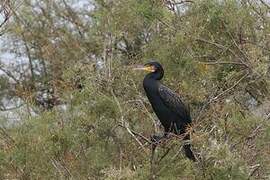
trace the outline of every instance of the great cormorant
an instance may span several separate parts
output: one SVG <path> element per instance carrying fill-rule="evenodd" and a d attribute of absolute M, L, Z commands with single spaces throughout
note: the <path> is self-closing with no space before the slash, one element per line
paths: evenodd
<path fill-rule="evenodd" d="M 133 69 L 140 70 L 144 70 L 149 72 L 145 77 L 143 81 L 143 86 L 147 96 L 151 104 L 154 111 L 159 119 L 161 123 L 164 128 L 164 137 L 154 136 L 155 141 L 159 141 L 161 138 L 166 137 L 169 133 L 173 133 L 179 135 L 184 133 L 184 140 L 188 140 L 191 138 L 187 132 L 187 127 L 191 125 L 191 118 L 189 108 L 185 106 L 185 105 L 180 98 L 178 94 L 177 94 L 167 87 L 163 85 L 160 81 L 163 78 L 164 72 L 163 68 L 160 63 L 156 62 L 150 62 L 142 66 Z M 193 153 L 191 149 L 191 144 L 184 144 L 183 148 L 186 156 L 190 159 L 194 161 L 196 160 Z"/>

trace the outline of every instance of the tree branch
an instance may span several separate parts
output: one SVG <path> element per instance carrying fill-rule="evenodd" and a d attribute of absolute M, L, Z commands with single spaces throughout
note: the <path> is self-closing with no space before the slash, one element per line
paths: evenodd
<path fill-rule="evenodd" d="M 19 80 L 15 78 L 15 76 L 9 71 L 4 68 L 3 65 L 0 64 L 0 70 L 6 74 L 6 75 L 17 83 L 19 83 Z"/>
<path fill-rule="evenodd" d="M 3 21 L 0 25 L 0 28 L 8 21 L 11 15 L 10 10 L 8 6 L 6 1 L 5 0 L 1 7 L 2 9 L 0 11 L 1 14 L 3 11 L 4 16 L 4 20 Z"/>

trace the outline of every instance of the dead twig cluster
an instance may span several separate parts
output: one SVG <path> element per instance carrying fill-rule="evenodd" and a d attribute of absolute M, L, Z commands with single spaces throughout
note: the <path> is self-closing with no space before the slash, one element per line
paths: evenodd
<path fill-rule="evenodd" d="M 11 15 L 11 10 L 9 5 L 9 1 L 7 0 L 3 1 L 0 5 L 0 14 L 3 18 L 3 20 L 0 24 L 0 28 L 4 26 L 4 25 L 9 19 Z"/>

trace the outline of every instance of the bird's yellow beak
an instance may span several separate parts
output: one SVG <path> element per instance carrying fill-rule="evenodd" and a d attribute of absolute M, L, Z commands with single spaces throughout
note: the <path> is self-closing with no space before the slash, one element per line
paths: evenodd
<path fill-rule="evenodd" d="M 133 70 L 143 70 L 149 72 L 155 72 L 156 70 L 157 69 L 153 66 L 147 66 L 139 65 L 141 66 L 134 67 Z"/>

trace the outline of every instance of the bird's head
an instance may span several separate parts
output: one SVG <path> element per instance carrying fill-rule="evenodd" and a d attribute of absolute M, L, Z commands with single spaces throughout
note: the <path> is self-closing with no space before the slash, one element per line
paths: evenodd
<path fill-rule="evenodd" d="M 162 66 L 159 62 L 153 61 L 150 62 L 146 63 L 147 64 L 136 66 L 138 67 L 132 68 L 135 70 L 143 70 L 147 72 L 149 72 L 148 76 L 153 78 L 157 80 L 163 79 L 162 78 L 164 74 L 164 71 Z"/>

